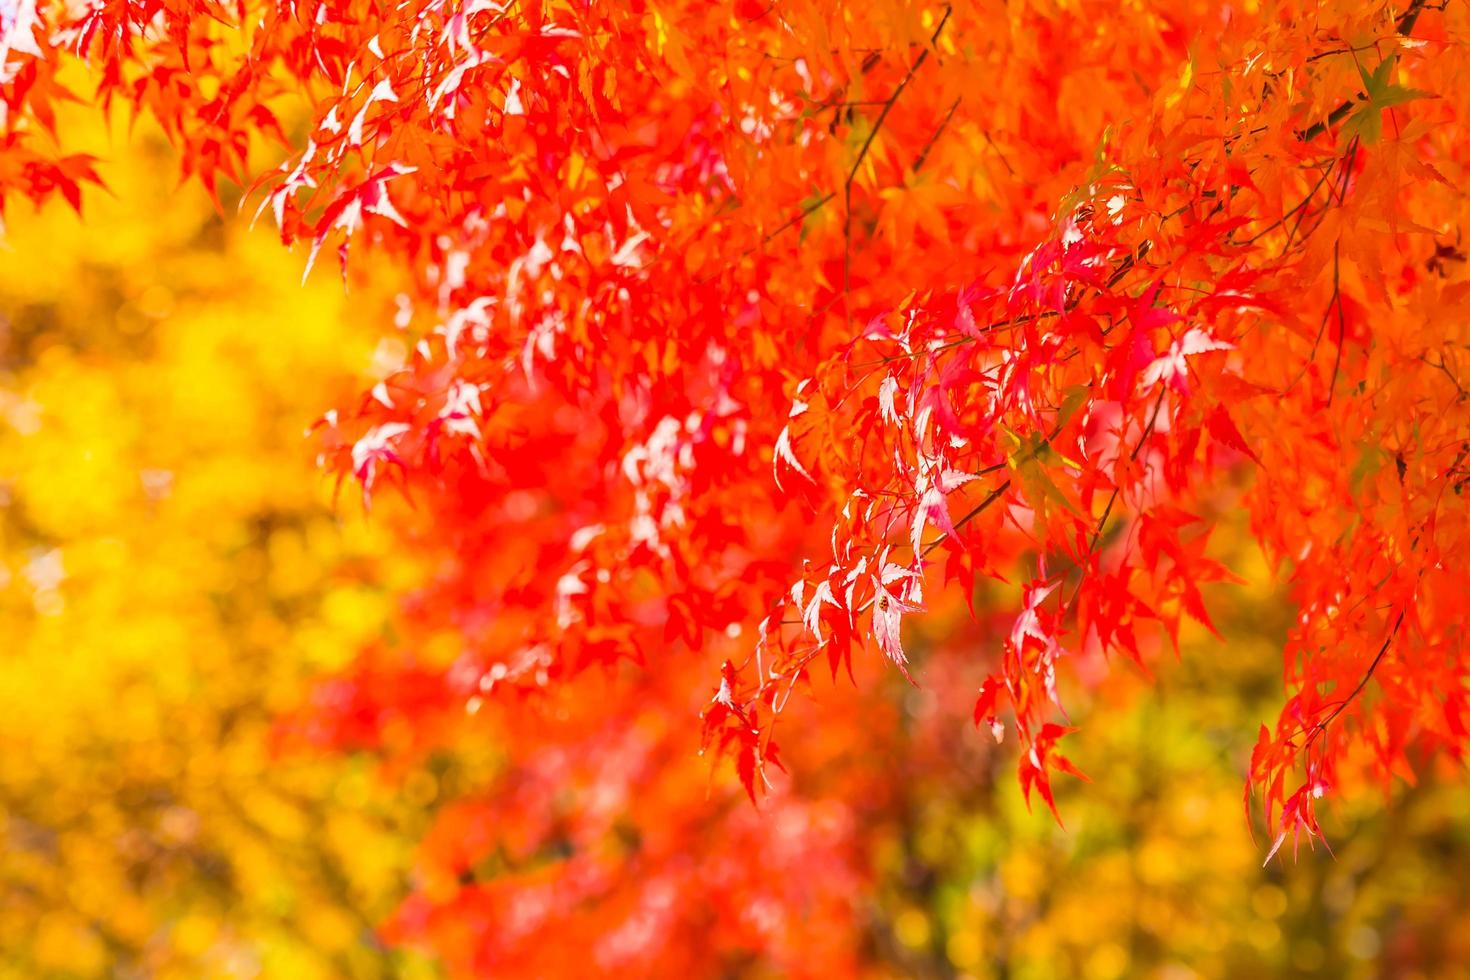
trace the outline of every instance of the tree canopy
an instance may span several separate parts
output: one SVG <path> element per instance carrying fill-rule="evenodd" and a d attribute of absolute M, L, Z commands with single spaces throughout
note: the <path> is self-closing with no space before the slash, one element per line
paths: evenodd
<path fill-rule="evenodd" d="M 1263 856 L 1322 833 L 1316 808 L 1341 788 L 1404 780 L 1466 749 L 1470 442 L 1470 289 L 1461 235 L 1467 216 L 1467 9 L 1463 4 L 1181 0 L 1152 5 L 1059 0 L 966 3 L 688 2 L 97 0 L 85 5 L 0 1 L 0 208 L 58 196 L 80 209 L 96 161 L 68 149 L 55 112 L 66 101 L 151 117 L 220 206 L 273 222 L 304 268 L 336 263 L 349 286 L 393 294 L 379 316 L 402 356 L 358 395 L 323 401 L 310 439 L 323 467 L 365 500 L 407 499 L 382 517 L 429 568 L 395 615 L 397 624 L 278 727 L 279 747 L 369 748 L 404 766 L 476 738 L 507 748 L 496 790 L 444 813 L 423 844 L 434 869 L 391 928 L 463 951 L 465 969 L 545 964 L 553 924 L 610 970 L 636 963 L 650 936 L 708 932 L 734 950 L 759 946 L 798 974 L 856 955 L 786 910 L 839 904 L 851 883 L 830 872 L 864 832 L 826 804 L 892 793 L 859 758 L 904 766 L 877 666 L 954 698 L 1017 768 L 1021 791 L 1054 809 L 1057 774 L 1079 775 L 1067 695 L 1169 657 L 1187 620 L 1214 630 L 1207 598 L 1242 577 L 1211 534 L 1243 524 L 1287 586 L 1297 615 L 1282 642 L 1278 718 L 1260 726 L 1244 792 L 1264 813 Z M 726 897 L 713 912 L 675 901 L 712 861 Z M 457 944 L 468 914 L 502 923 L 494 939 Z M 727 762 L 756 806 L 709 790 Z M 948 625 L 915 648 L 910 630 L 927 616 Z M 576 807 L 557 802 L 568 786 L 590 788 Z"/>

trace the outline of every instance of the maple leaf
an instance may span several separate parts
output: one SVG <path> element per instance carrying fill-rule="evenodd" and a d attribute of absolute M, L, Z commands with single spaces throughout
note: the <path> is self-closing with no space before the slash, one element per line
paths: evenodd
<path fill-rule="evenodd" d="M 900 426 L 901 422 L 899 414 L 895 406 L 895 397 L 897 393 L 899 382 L 897 376 L 889 375 L 881 382 L 878 396 L 881 414 L 882 418 L 895 426 Z"/>
<path fill-rule="evenodd" d="M 820 628 L 821 608 L 824 603 L 840 611 L 842 608 L 835 598 L 830 582 L 824 579 L 817 583 L 812 597 L 805 607 L 803 614 L 803 622 L 807 628 L 817 640 L 818 644 L 824 643 Z"/>
<path fill-rule="evenodd" d="M 36 0 L 5 0 L 0 5 L 0 77 L 5 74 L 6 64 L 12 52 L 41 57 L 43 53 L 36 42 L 35 29 L 43 26 L 39 18 Z"/>
<path fill-rule="evenodd" d="M 1058 823 L 1062 824 L 1061 816 L 1056 806 L 1048 769 L 1052 768 L 1087 781 L 1087 777 L 1066 757 L 1054 752 L 1055 743 L 1064 736 L 1073 733 L 1076 729 L 1047 722 L 1037 733 L 1029 748 L 1020 759 L 1019 768 L 1023 793 L 1029 806 L 1031 791 L 1038 792 Z"/>
<path fill-rule="evenodd" d="M 985 679 L 979 691 L 973 711 L 973 718 L 977 727 L 983 724 L 988 727 L 997 744 L 1002 743 L 1004 736 L 1004 725 L 996 716 L 997 705 L 999 696 L 1004 689 L 1003 682 L 992 676 Z"/>
<path fill-rule="evenodd" d="M 933 524 L 946 540 L 954 540 L 956 529 L 950 517 L 946 497 L 956 489 L 977 477 L 973 475 L 937 466 L 932 466 L 922 471 L 915 489 L 918 499 L 911 527 L 910 546 L 916 558 L 922 557 L 924 549 L 921 544 L 923 531 L 927 524 Z"/>
<path fill-rule="evenodd" d="M 1167 383 L 1182 394 L 1188 393 L 1188 363 L 1186 359 L 1208 352 L 1235 349 L 1232 344 L 1219 340 L 1200 328 L 1192 327 L 1180 338 L 1171 342 L 1169 348 L 1146 367 L 1140 378 L 1140 390 L 1147 391 L 1160 382 Z"/>
<path fill-rule="evenodd" d="M 339 230 L 345 235 L 340 249 L 345 271 L 345 259 L 348 239 L 363 226 L 364 214 L 381 215 L 401 227 L 407 227 L 406 221 L 396 209 L 388 195 L 385 185 L 390 179 L 414 173 L 418 168 L 392 163 L 376 170 L 356 186 L 346 190 L 330 205 L 326 208 L 317 224 L 317 229 L 303 274 L 303 283 L 309 275 L 321 246 L 332 231 Z"/>
<path fill-rule="evenodd" d="M 1349 116 L 1342 129 L 1342 136 L 1345 141 L 1356 137 L 1365 143 L 1372 144 L 1380 142 L 1382 134 L 1382 114 L 1389 109 L 1419 99 L 1432 97 L 1430 93 L 1396 84 L 1391 81 L 1397 62 L 1397 56 L 1390 56 L 1379 63 L 1370 74 L 1360 63 L 1358 70 L 1364 86 L 1365 95 L 1359 107 Z"/>
<path fill-rule="evenodd" d="M 889 564 L 881 577 L 873 578 L 874 602 L 872 617 L 874 636 L 883 654 L 906 674 L 907 658 L 901 640 L 901 621 L 903 615 L 923 612 L 923 606 L 904 600 L 887 588 L 893 581 L 905 581 L 912 584 L 914 572 Z"/>

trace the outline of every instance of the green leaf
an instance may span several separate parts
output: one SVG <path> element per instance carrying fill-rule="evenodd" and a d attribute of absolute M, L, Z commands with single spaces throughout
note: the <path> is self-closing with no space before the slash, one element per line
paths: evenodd
<path fill-rule="evenodd" d="M 1364 482 L 1379 471 L 1389 457 L 1374 439 L 1363 440 L 1359 447 L 1360 455 L 1350 475 L 1350 492 L 1356 497 L 1359 493 Z"/>
<path fill-rule="evenodd" d="M 1091 391 L 1090 386 L 1084 385 L 1075 385 L 1066 390 L 1061 404 L 1058 410 L 1057 429 L 1065 427 L 1085 403 Z"/>
<path fill-rule="evenodd" d="M 1359 64 L 1358 69 L 1364 86 L 1365 94 L 1364 101 L 1349 117 L 1343 128 L 1343 136 L 1349 139 L 1356 135 L 1362 142 L 1371 144 L 1380 141 L 1382 133 L 1382 111 L 1419 99 L 1431 97 L 1431 93 L 1391 83 L 1396 56 L 1384 59 L 1370 74 Z"/>
<path fill-rule="evenodd" d="M 1365 144 L 1374 144 L 1380 141 L 1382 129 L 1381 112 L 1373 108 L 1371 103 L 1364 103 L 1349 116 L 1344 125 L 1341 133 L 1344 143 L 1355 137 Z"/>
<path fill-rule="evenodd" d="M 1045 463 L 1053 454 L 1044 438 L 1038 434 L 1026 442 L 1022 449 L 1012 456 L 1008 461 L 1015 472 L 1023 492 L 1040 518 L 1043 504 L 1054 504 L 1077 516 L 1081 516 L 1079 511 L 1052 479 L 1047 471 Z"/>

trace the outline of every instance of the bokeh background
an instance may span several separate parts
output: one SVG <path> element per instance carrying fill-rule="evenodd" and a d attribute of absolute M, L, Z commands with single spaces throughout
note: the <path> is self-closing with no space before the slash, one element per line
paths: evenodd
<path fill-rule="evenodd" d="M 428 573 L 411 549 L 397 546 L 392 502 L 370 515 L 317 472 L 304 431 L 326 407 L 346 400 L 400 363 L 404 353 L 380 328 L 386 293 L 345 289 L 330 267 L 299 283 L 304 260 L 176 178 L 177 164 L 147 125 L 101 127 L 87 115 L 65 128 L 76 148 L 97 153 L 111 194 L 89 194 L 84 221 L 63 206 L 9 216 L 0 258 L 0 977 L 439 977 L 457 961 L 432 943 L 403 942 L 382 927 L 427 875 L 424 839 L 466 782 L 498 765 L 493 744 L 388 765 L 380 753 L 281 746 L 280 722 L 320 696 L 321 680 L 392 640 L 399 599 Z M 1154 680 L 1127 669 L 1069 698 L 1087 735 L 1075 739 L 1074 759 L 1093 781 L 1058 786 L 1064 828 L 1022 801 L 1010 757 L 967 723 L 973 688 L 925 650 L 952 625 L 943 613 L 923 619 L 913 645 L 920 687 L 873 675 L 893 723 L 884 748 L 859 761 L 891 784 L 880 805 L 864 807 L 849 915 L 833 921 L 865 975 L 931 977 L 1470 977 L 1470 798 L 1454 765 L 1428 760 L 1416 780 L 1350 792 L 1332 811 L 1329 855 L 1320 848 L 1262 866 L 1266 842 L 1252 836 L 1241 786 L 1254 729 L 1280 706 L 1280 643 L 1292 611 L 1241 529 L 1222 536 L 1220 550 L 1248 583 L 1209 594 L 1225 641 L 1186 633 L 1180 658 L 1160 657 Z M 760 977 L 778 972 L 753 955 L 736 973 Z M 688 720 L 689 755 L 697 750 L 697 723 Z"/>

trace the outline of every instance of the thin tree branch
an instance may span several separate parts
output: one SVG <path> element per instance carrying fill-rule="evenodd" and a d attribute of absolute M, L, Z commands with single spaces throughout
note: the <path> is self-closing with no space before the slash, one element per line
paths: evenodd
<path fill-rule="evenodd" d="M 843 291 L 845 296 L 850 290 L 851 236 L 851 188 L 868 153 L 897 101 L 928 58 L 952 15 L 953 6 L 946 6 L 945 12 L 930 39 L 930 46 L 921 52 L 897 87 L 887 100 L 863 143 L 844 183 L 844 250 Z"/>
<path fill-rule="evenodd" d="M 1328 717 L 1316 725 L 1303 747 L 1303 751 L 1311 745 L 1319 735 L 1325 731 L 1328 725 L 1340 715 L 1364 689 L 1373 676 L 1388 652 L 1392 643 L 1404 620 L 1405 611 L 1401 609 L 1389 633 L 1368 668 L 1352 692 L 1340 701 Z"/>
<path fill-rule="evenodd" d="M 1327 403 L 1330 407 L 1334 396 L 1341 365 L 1343 347 L 1345 343 L 1345 317 L 1341 293 L 1340 276 L 1340 257 L 1341 241 L 1340 237 L 1334 246 L 1333 271 L 1333 290 L 1332 305 L 1337 309 L 1338 333 Z"/>
<path fill-rule="evenodd" d="M 980 515 L 1000 498 L 1011 486 L 1011 480 L 1007 479 L 990 493 L 973 508 L 954 523 L 954 527 L 956 531 Z M 923 549 L 920 554 L 920 558 L 925 558 L 948 538 L 948 534 L 942 534 Z"/>
<path fill-rule="evenodd" d="M 934 132 L 921 150 L 912 167 L 913 172 L 917 173 L 924 165 L 930 152 L 948 125 L 959 105 L 961 100 L 956 98 Z"/>
<path fill-rule="evenodd" d="M 1331 111 L 1325 119 L 1314 124 L 1298 134 L 1302 141 L 1309 142 L 1333 127 L 1349 114 L 1362 100 L 1364 96 L 1360 95 L 1352 99 L 1344 101 Z M 1425 6 L 1425 0 L 1412 0 L 1405 13 L 1398 18 L 1395 28 L 1395 34 L 1402 36 L 1411 32 L 1420 14 Z"/>
<path fill-rule="evenodd" d="M 1099 519 L 1089 542 L 1087 553 L 1083 558 L 1084 563 L 1095 553 L 1106 524 L 1122 490 L 1116 484 Z M 1136 461 L 1149 437 L 1153 433 L 1168 387 L 1161 382 L 1160 390 L 1147 424 L 1139 439 L 1129 455 L 1130 462 Z M 1063 611 L 1071 607 L 1079 595 L 1086 577 L 1086 572 L 1082 565 L 1078 567 L 1081 573 L 1071 595 L 1065 605 L 1061 607 Z"/>

